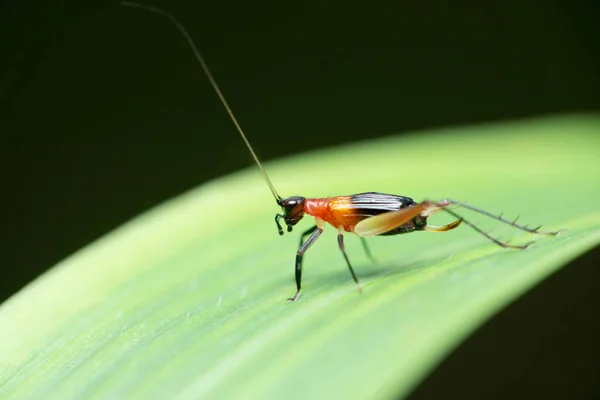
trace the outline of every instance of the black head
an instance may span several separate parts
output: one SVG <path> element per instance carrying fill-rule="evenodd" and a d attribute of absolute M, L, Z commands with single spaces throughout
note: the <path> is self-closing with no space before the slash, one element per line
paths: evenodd
<path fill-rule="evenodd" d="M 304 215 L 304 207 L 306 199 L 300 196 L 293 196 L 284 199 L 280 198 L 277 201 L 278 205 L 282 206 L 283 214 L 276 214 L 275 219 L 278 229 L 280 235 L 283 235 L 283 229 L 279 221 L 282 218 L 287 226 L 287 231 L 290 232 L 292 231 L 292 227 L 301 220 Z"/>

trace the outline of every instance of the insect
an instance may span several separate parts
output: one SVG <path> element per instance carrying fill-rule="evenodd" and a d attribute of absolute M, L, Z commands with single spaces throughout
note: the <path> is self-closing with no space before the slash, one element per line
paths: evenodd
<path fill-rule="evenodd" d="M 418 231 L 443 232 L 453 230 L 463 223 L 503 248 L 526 249 L 532 242 L 521 245 L 512 245 L 494 238 L 477 226 L 456 213 L 450 206 L 461 207 L 489 217 L 518 229 L 531 233 L 549 235 L 555 235 L 559 232 L 540 231 L 540 226 L 533 228 L 515 223 L 517 219 L 512 221 L 465 203 L 448 199 L 437 201 L 426 200 L 421 202 L 415 202 L 412 198 L 398 195 L 373 192 L 323 198 L 310 198 L 295 196 L 284 198 L 279 195 L 253 149 L 194 42 L 182 24 L 171 14 L 159 8 L 123 0 L 122 5 L 140 9 L 164 16 L 170 20 L 184 37 L 204 71 L 258 167 L 282 212 L 275 215 L 275 221 L 279 234 L 284 235 L 284 224 L 288 233 L 292 231 L 294 226 L 306 215 L 315 217 L 315 225 L 301 234 L 300 244 L 295 261 L 295 270 L 296 292 L 289 300 L 296 301 L 301 291 L 303 259 L 304 254 L 323 232 L 327 223 L 338 230 L 337 241 L 353 280 L 360 290 L 359 281 L 352 267 L 344 247 L 344 233 L 354 233 L 360 237 L 367 256 L 372 259 L 371 253 L 365 241 L 365 237 L 403 234 Z M 427 221 L 428 217 L 441 210 L 452 215 L 456 220 L 444 226 L 430 226 Z"/>

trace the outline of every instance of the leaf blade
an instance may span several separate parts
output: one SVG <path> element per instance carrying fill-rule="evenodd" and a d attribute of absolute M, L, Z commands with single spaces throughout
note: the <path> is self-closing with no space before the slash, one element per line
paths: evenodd
<path fill-rule="evenodd" d="M 408 392 L 447 352 L 486 319 L 560 266 L 600 242 L 600 215 L 597 211 L 600 162 L 598 158 L 600 119 L 593 117 L 573 117 L 460 129 L 444 133 L 386 140 L 298 157 L 268 166 L 275 185 L 317 195 L 370 191 L 423 193 L 423 197 L 468 199 L 495 212 L 522 213 L 552 229 L 570 228 L 555 239 L 544 238 L 525 252 L 503 251 L 465 229 L 443 235 L 419 234 L 370 241 L 384 264 L 369 266 L 359 251 L 349 250 L 366 293 L 358 295 L 333 241 L 334 234 L 320 240 L 306 257 L 304 290 L 297 304 L 284 301 L 293 291 L 292 264 L 297 238 L 280 239 L 269 222 L 275 209 L 269 192 L 252 170 L 202 186 L 140 216 L 64 261 L 0 307 L 0 393 L 3 398 L 46 398 L 49 392 L 57 398 L 156 397 L 177 394 L 182 398 L 205 396 L 303 397 L 332 394 L 358 398 L 375 393 L 384 398 Z M 469 155 L 456 162 L 455 154 Z M 283 178 L 297 176 L 291 183 Z"/>

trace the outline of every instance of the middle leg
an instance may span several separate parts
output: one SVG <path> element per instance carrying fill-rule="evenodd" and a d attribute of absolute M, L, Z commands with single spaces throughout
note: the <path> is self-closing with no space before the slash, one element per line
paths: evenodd
<path fill-rule="evenodd" d="M 359 290 L 361 290 L 361 287 L 347 255 L 345 249 L 343 237 L 343 234 L 339 232 L 338 237 L 338 244 L 341 251 L 347 263 L 347 265 L 352 276 L 354 281 L 356 284 Z"/>

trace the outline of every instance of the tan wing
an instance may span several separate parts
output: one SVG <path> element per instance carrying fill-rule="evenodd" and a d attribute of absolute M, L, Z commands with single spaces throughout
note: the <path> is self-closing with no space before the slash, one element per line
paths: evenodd
<path fill-rule="evenodd" d="M 394 211 L 388 212 L 364 219 L 354 226 L 354 233 L 362 237 L 374 236 L 382 234 L 397 228 L 419 215 L 423 210 L 430 205 L 424 203 Z"/>

